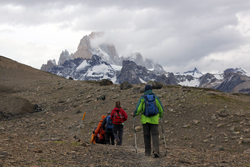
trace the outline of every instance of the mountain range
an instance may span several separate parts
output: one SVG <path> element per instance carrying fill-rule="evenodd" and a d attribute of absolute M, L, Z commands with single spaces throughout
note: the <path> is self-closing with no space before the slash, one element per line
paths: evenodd
<path fill-rule="evenodd" d="M 129 57 L 118 56 L 114 45 L 103 43 L 98 45 L 98 47 L 94 47 L 91 45 L 91 41 L 102 36 L 104 33 L 94 33 L 94 32 L 89 35 L 84 36 L 80 41 L 76 52 L 71 54 L 66 50 L 61 52 L 58 63 L 54 60 L 50 60 L 45 64 L 42 65 L 41 70 L 49 72 L 67 78 L 72 78 L 75 80 L 97 80 L 108 79 L 117 84 L 120 84 L 127 80 L 130 84 L 146 83 L 151 80 L 157 81 L 165 85 L 178 85 L 196 87 L 217 89 L 218 90 L 229 93 L 243 93 L 250 94 L 250 78 L 244 70 L 240 68 L 229 68 L 217 74 L 206 73 L 204 74 L 200 72 L 197 68 L 183 73 L 178 73 L 166 72 L 161 65 L 149 59 L 143 59 L 142 55 L 138 52 L 132 53 Z"/>

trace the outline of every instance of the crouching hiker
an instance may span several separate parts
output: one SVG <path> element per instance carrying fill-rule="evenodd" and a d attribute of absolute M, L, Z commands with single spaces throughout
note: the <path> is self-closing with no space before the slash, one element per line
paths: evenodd
<path fill-rule="evenodd" d="M 110 116 L 110 112 L 109 112 L 106 117 L 103 121 L 102 124 L 102 128 L 105 129 L 105 140 L 106 144 L 111 144 L 112 142 L 112 145 L 114 145 L 114 141 L 113 128 L 113 124 Z M 110 141 L 111 139 L 111 142 Z"/>
<path fill-rule="evenodd" d="M 112 110 L 111 114 L 111 118 L 113 123 L 113 133 L 116 140 L 116 145 L 122 145 L 122 141 L 123 129 L 124 123 L 127 119 L 127 117 L 128 117 L 126 112 L 121 108 L 120 101 L 116 101 L 115 106 L 116 107 Z"/>
<path fill-rule="evenodd" d="M 102 127 L 102 124 L 103 120 L 107 117 L 104 115 L 102 115 L 102 118 L 99 123 L 96 130 L 95 129 L 95 134 L 99 135 L 97 134 L 99 134 L 100 145 L 101 144 L 105 144 L 105 131 Z"/>
<path fill-rule="evenodd" d="M 152 92 L 152 88 L 150 84 L 145 86 L 145 91 L 144 95 L 140 98 L 137 104 L 136 109 L 134 113 L 132 113 L 132 116 L 136 116 L 140 114 L 141 112 L 141 122 L 143 126 L 143 131 L 145 147 L 145 155 L 150 157 L 151 153 L 151 137 L 152 135 L 153 147 L 153 151 L 154 157 L 159 157 L 159 133 L 158 129 L 159 119 L 163 117 L 163 107 L 158 97 Z"/>

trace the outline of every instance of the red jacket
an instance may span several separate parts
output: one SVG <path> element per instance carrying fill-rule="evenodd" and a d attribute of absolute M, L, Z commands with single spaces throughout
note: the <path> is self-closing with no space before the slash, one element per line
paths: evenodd
<path fill-rule="evenodd" d="M 121 108 L 120 109 L 117 107 L 116 107 L 112 110 L 111 115 L 111 117 L 113 124 L 116 124 L 116 125 L 120 123 L 116 123 L 114 122 L 114 118 L 113 117 L 115 112 L 119 111 L 123 116 L 123 118 L 122 122 L 123 124 L 125 120 L 126 121 L 128 116 L 126 112 Z"/>

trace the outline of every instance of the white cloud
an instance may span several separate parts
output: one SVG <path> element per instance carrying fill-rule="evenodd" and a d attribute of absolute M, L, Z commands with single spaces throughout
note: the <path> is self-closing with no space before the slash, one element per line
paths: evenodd
<path fill-rule="evenodd" d="M 60 25 L 48 24 L 50 25 L 45 25 L 33 27 L 29 27 L 19 26 L 15 27 L 11 26 L 2 26 L 0 30 L 0 44 L 1 42 L 0 48 L 1 52 L 0 55 L 8 57 L 17 61 L 21 63 L 29 65 L 35 68 L 40 69 L 41 65 L 46 63 L 50 59 L 54 59 L 58 60 L 60 54 L 63 50 L 67 49 L 71 53 L 76 51 L 79 41 L 79 37 L 84 33 L 88 33 L 90 32 L 81 31 L 72 33 L 70 29 L 60 29 Z"/>

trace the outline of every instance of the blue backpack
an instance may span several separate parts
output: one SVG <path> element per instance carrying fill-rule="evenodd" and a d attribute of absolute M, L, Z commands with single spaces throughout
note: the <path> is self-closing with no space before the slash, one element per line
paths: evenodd
<path fill-rule="evenodd" d="M 143 96 L 145 100 L 145 110 L 143 114 L 148 117 L 154 116 L 158 114 L 159 112 L 157 106 L 156 107 L 155 95 L 145 95 Z"/>
<path fill-rule="evenodd" d="M 113 128 L 113 124 L 111 119 L 110 116 L 110 115 L 106 117 L 106 129 L 112 130 L 111 129 Z"/>

